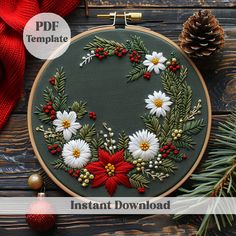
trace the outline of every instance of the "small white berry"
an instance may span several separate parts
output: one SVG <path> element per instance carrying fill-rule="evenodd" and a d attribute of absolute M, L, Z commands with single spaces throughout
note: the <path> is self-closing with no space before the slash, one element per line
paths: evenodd
<path fill-rule="evenodd" d="M 109 133 L 109 136 L 112 137 L 114 136 L 114 133 L 110 132 L 112 133 Z"/>
<path fill-rule="evenodd" d="M 149 164 L 153 164 L 153 161 L 149 161 Z"/>
<path fill-rule="evenodd" d="M 114 148 L 111 146 L 108 148 L 111 150 Z"/>
<path fill-rule="evenodd" d="M 159 161 L 159 164 L 162 164 L 162 161 Z"/>
<path fill-rule="evenodd" d="M 105 141 L 104 145 L 107 146 L 108 145 Z"/>
<path fill-rule="evenodd" d="M 111 132 L 113 130 L 110 128 L 108 128 L 108 131 Z"/>
<path fill-rule="evenodd" d="M 155 160 L 154 164 L 158 164 L 157 160 L 156 162 Z"/>
<path fill-rule="evenodd" d="M 158 154 L 158 157 L 161 158 L 163 156 L 160 154 Z"/>
<path fill-rule="evenodd" d="M 157 161 L 160 161 L 161 158 L 159 157 L 158 156 Z"/>
<path fill-rule="evenodd" d="M 153 166 L 154 165 L 149 165 L 149 168 L 152 168 Z"/>
<path fill-rule="evenodd" d="M 104 137 L 107 138 L 109 136 L 106 134 L 104 134 Z"/>
<path fill-rule="evenodd" d="M 91 54 L 94 54 L 95 53 L 93 49 L 91 52 Z"/>
<path fill-rule="evenodd" d="M 159 168 L 157 167 L 159 166 L 154 166 L 155 169 Z"/>
<path fill-rule="evenodd" d="M 111 143 L 114 144 L 117 142 L 114 140 L 112 140 Z"/>
<path fill-rule="evenodd" d="M 118 147 L 114 146 L 112 147 L 115 149 Z"/>

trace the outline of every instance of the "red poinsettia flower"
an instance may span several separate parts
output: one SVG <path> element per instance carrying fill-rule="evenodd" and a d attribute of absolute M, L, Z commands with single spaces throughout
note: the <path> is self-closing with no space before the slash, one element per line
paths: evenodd
<path fill-rule="evenodd" d="M 121 184 L 129 188 L 131 187 L 127 174 L 130 170 L 134 168 L 134 167 L 131 163 L 124 161 L 124 150 L 119 151 L 112 155 L 111 155 L 107 152 L 105 150 L 99 149 L 98 151 L 99 161 L 90 163 L 86 167 L 87 170 L 95 176 L 92 184 L 90 185 L 93 187 L 98 187 L 104 185 L 111 196 L 113 195 L 115 191 L 118 184 Z"/>

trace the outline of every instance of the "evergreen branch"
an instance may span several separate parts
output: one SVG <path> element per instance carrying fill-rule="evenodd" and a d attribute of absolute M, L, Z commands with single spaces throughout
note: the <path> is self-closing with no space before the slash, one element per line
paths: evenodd
<path fill-rule="evenodd" d="M 104 148 L 104 143 L 102 138 L 97 137 L 92 139 L 90 145 L 91 143 L 91 149 L 92 157 L 91 162 L 97 161 L 98 159 L 98 149 L 100 148 Z"/>
<path fill-rule="evenodd" d="M 157 135 L 158 138 L 160 132 L 161 126 L 159 120 L 156 116 L 150 115 L 145 115 L 141 117 L 143 119 L 145 126 L 147 129 L 148 130 L 153 133 Z"/>
<path fill-rule="evenodd" d="M 78 102 L 74 102 L 71 107 L 71 110 L 75 112 L 76 112 L 77 116 L 78 119 L 82 119 L 87 112 L 86 109 L 86 102 L 80 101 Z"/>
<path fill-rule="evenodd" d="M 159 171 L 170 174 L 172 173 L 172 175 L 177 168 L 174 163 L 171 159 L 165 159 L 161 162 L 163 163 L 159 166 L 158 171 Z"/>
<path fill-rule="evenodd" d="M 133 174 L 129 177 L 129 181 L 132 187 L 135 188 L 139 188 L 144 187 L 148 188 L 148 184 L 150 181 L 146 179 L 143 175 L 137 174 Z"/>
<path fill-rule="evenodd" d="M 61 93 L 62 95 L 65 91 L 65 83 L 66 79 L 65 74 L 63 67 L 60 67 L 62 68 L 56 70 L 55 79 L 55 83 L 54 87 L 58 94 Z"/>
<path fill-rule="evenodd" d="M 87 124 L 85 124 L 80 130 L 78 135 L 79 137 L 80 138 L 84 140 L 89 143 L 91 142 L 92 138 L 96 133 L 96 129 L 95 129 L 94 125 L 90 126 Z"/>
<path fill-rule="evenodd" d="M 55 169 L 60 169 L 67 170 L 68 168 L 65 164 L 62 158 L 60 158 L 51 163 Z"/>
<path fill-rule="evenodd" d="M 104 48 L 104 50 L 108 52 L 108 55 L 113 55 L 116 48 L 125 48 L 125 45 L 121 43 L 112 40 L 108 40 L 97 36 L 96 35 L 92 42 L 88 43 L 84 48 L 86 50 L 90 50 L 90 51 L 94 50 L 94 51 L 98 48 Z"/>
<path fill-rule="evenodd" d="M 118 141 L 118 145 L 117 146 L 119 150 L 124 149 L 125 151 L 128 147 L 128 144 L 130 140 L 128 136 L 126 135 L 124 131 L 120 132 L 122 133 L 119 133 Z"/>
<path fill-rule="evenodd" d="M 141 38 L 141 37 L 135 35 L 131 37 L 131 40 L 127 40 L 126 43 L 126 47 L 128 51 L 132 52 L 134 50 L 138 52 L 143 54 L 147 54 L 149 53 L 147 48 L 146 48 L 144 43 Z"/>
<path fill-rule="evenodd" d="M 197 119 L 199 120 L 194 120 L 186 122 L 183 126 L 183 133 L 187 134 L 188 135 L 198 134 L 202 129 L 205 126 L 204 121 L 203 119 Z"/>
<path fill-rule="evenodd" d="M 126 76 L 128 80 L 129 83 L 129 81 L 133 81 L 137 80 L 141 77 L 142 77 L 145 72 L 146 72 L 146 67 L 142 64 L 140 64 L 136 66 L 129 72 L 130 73 Z"/>
<path fill-rule="evenodd" d="M 230 116 L 228 120 L 219 124 L 218 131 L 214 136 L 215 137 L 212 141 L 209 152 L 209 158 L 201 164 L 198 172 L 192 175 L 191 179 L 193 188 L 191 189 L 180 189 L 183 193 L 182 197 L 236 197 L 236 183 L 235 183 L 236 165 L 236 108 Z M 206 215 L 201 217 L 202 219 L 197 235 L 207 235 L 208 231 L 209 225 L 214 223 L 220 232 L 224 227 L 233 225 L 234 219 L 234 215 Z M 178 218 L 182 216 L 174 216 Z"/>

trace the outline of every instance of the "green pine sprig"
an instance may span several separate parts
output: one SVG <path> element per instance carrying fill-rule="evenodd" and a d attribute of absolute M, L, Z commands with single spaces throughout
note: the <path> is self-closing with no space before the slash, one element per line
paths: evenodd
<path fill-rule="evenodd" d="M 139 78 L 143 76 L 147 69 L 146 68 L 143 64 L 139 64 L 133 68 L 126 77 L 127 77 L 129 83 L 130 82 L 135 81 L 139 79 Z"/>
<path fill-rule="evenodd" d="M 108 52 L 108 55 L 114 55 L 115 49 L 118 48 L 125 48 L 125 45 L 121 43 L 117 42 L 113 40 L 109 40 L 96 36 L 95 37 L 92 42 L 88 43 L 84 48 L 86 50 L 91 50 L 89 51 L 96 50 L 98 48 L 104 48 L 104 50 Z"/>
<path fill-rule="evenodd" d="M 192 175 L 190 182 L 191 181 L 193 188 L 187 189 L 180 189 L 183 193 L 182 197 L 203 197 L 201 196 L 210 197 L 236 197 L 236 184 L 235 180 L 236 170 L 236 110 L 235 108 L 230 117 L 226 121 L 219 123 L 218 130 L 213 136 L 214 137 L 210 146 L 208 158 L 202 162 L 200 166 L 199 171 Z M 201 223 L 197 233 L 197 235 L 202 236 L 208 235 L 209 228 L 213 223 L 217 228 L 220 232 L 224 228 L 233 224 L 235 218 L 234 215 L 205 215 L 201 217 Z M 181 216 L 175 216 L 175 218 L 179 218 Z"/>

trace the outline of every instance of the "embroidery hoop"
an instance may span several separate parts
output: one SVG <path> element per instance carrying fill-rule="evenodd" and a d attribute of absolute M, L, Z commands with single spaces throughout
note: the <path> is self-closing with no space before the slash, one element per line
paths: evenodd
<path fill-rule="evenodd" d="M 138 26 L 132 26 L 127 24 L 127 20 L 125 16 L 125 25 L 124 29 L 132 30 L 150 34 L 158 37 L 164 40 L 173 46 L 177 50 L 181 53 L 188 63 L 192 66 L 201 82 L 205 95 L 207 103 L 208 115 L 206 137 L 205 135 L 205 140 L 200 153 L 197 159 L 191 168 L 183 178 L 175 185 L 157 197 L 163 196 L 167 196 L 181 186 L 189 177 L 196 168 L 200 162 L 207 146 L 208 141 L 210 136 L 211 124 L 212 120 L 210 100 L 208 92 L 204 81 L 200 73 L 194 64 L 182 51 L 173 41 L 160 34 L 153 31 L 147 28 L 142 27 Z M 48 175 L 57 185 L 59 187 L 72 196 L 81 198 L 84 200 L 88 199 L 79 195 L 70 189 L 54 176 L 45 163 L 38 150 L 35 141 L 33 134 L 32 123 L 33 101 L 34 95 L 41 77 L 41 76 L 46 69 L 50 62 L 48 59 L 43 65 L 38 73 L 32 88 L 30 95 L 28 106 L 28 111 L 27 118 L 28 124 L 29 134 L 33 149 L 38 160 L 40 164 L 45 171 Z M 115 25 L 116 23 L 116 17 L 114 17 L 113 25 L 109 26 L 102 26 L 95 28 L 89 29 L 89 30 L 78 35 L 72 38 L 72 42 L 76 40 L 86 36 L 92 33 L 103 31 L 107 31 L 116 29 Z"/>

